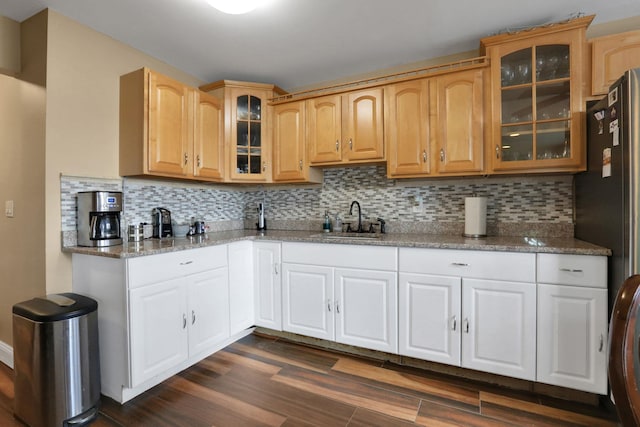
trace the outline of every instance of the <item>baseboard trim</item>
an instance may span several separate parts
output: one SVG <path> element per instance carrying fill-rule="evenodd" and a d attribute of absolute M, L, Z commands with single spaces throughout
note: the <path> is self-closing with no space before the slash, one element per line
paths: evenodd
<path fill-rule="evenodd" d="M 13 369 L 14 365 L 13 364 L 13 348 L 7 344 L 1 341 L 0 342 L 0 362 L 1 362 Z"/>

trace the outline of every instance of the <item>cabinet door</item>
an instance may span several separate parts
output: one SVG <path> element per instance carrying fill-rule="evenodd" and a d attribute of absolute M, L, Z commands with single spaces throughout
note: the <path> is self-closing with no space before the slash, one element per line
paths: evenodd
<path fill-rule="evenodd" d="M 336 301 L 334 304 L 333 283 L 333 269 L 329 267 L 283 263 L 283 330 L 317 338 L 329 340 L 334 340 L 334 311 L 338 310 Z"/>
<path fill-rule="evenodd" d="M 193 175 L 208 180 L 223 180 L 224 138 L 224 127 L 223 104 L 219 99 L 203 92 L 198 91 L 195 93 L 196 99 L 194 141 L 194 150 Z"/>
<path fill-rule="evenodd" d="M 230 99 L 230 149 L 229 158 L 230 176 L 233 180 L 242 181 L 253 181 L 258 182 L 267 181 L 271 174 L 270 155 L 270 137 L 268 131 L 268 111 L 267 100 L 269 96 L 268 91 L 250 90 L 242 88 L 231 88 L 228 95 Z"/>
<path fill-rule="evenodd" d="M 342 107 L 340 95 L 331 95 L 308 100 L 306 105 L 307 109 L 307 119 L 308 145 L 309 159 L 310 163 L 315 163 L 340 162 L 342 158 L 342 132 L 341 128 L 342 118 Z"/>
<path fill-rule="evenodd" d="M 281 258 L 280 243 L 270 242 L 254 242 L 254 276 L 255 284 L 254 288 L 255 296 L 255 325 L 277 330 L 282 330 L 281 280 L 280 269 Z"/>
<path fill-rule="evenodd" d="M 398 353 L 397 324 L 397 276 L 395 272 L 352 269 L 335 269 L 335 338 L 337 342 L 392 353 Z"/>
<path fill-rule="evenodd" d="M 433 137 L 436 143 L 435 163 L 438 173 L 456 173 L 479 172 L 483 171 L 483 153 L 484 149 L 483 134 L 483 69 L 477 69 L 441 75 L 432 80 L 431 108 L 435 113 L 435 119 Z"/>
<path fill-rule="evenodd" d="M 129 301 L 131 364 L 131 388 L 139 385 L 145 381 L 187 359 L 188 355 L 187 312 L 187 299 L 184 279 L 180 278 L 134 289 L 129 292 Z"/>
<path fill-rule="evenodd" d="M 383 88 L 351 92 L 343 96 L 344 103 L 343 108 L 344 113 L 343 119 L 344 153 L 349 161 L 384 159 L 384 133 Z"/>
<path fill-rule="evenodd" d="M 462 321 L 462 366 L 487 372 L 534 381 L 536 366 L 536 285 L 532 283 L 503 282 L 469 279 L 463 279 Z"/>
<path fill-rule="evenodd" d="M 273 142 L 274 146 L 273 171 L 273 181 L 301 181 L 305 180 L 306 159 L 305 152 L 306 145 L 304 116 L 305 108 L 304 100 L 295 103 L 275 105 L 274 110 L 274 133 Z"/>
<path fill-rule="evenodd" d="M 461 290 L 461 279 L 457 277 L 435 276 L 419 274 L 399 273 L 399 351 L 401 355 L 409 356 L 436 362 L 459 366 L 460 362 Z"/>
<path fill-rule="evenodd" d="M 188 175 L 191 149 L 192 133 L 191 123 L 193 114 L 191 100 L 192 90 L 181 83 L 162 75 L 150 72 L 149 76 L 148 141 L 148 172 L 156 172 L 178 176 Z"/>
<path fill-rule="evenodd" d="M 592 51 L 592 91 L 591 95 L 595 96 L 607 94 L 611 85 L 627 70 L 640 67 L 640 31 L 636 30 L 623 33 L 610 35 L 593 39 L 591 39 Z"/>
<path fill-rule="evenodd" d="M 387 165 L 387 173 L 389 177 L 416 176 L 428 175 L 430 171 L 429 132 L 428 94 L 429 96 L 428 80 L 424 79 L 391 85 L 385 88 L 385 138 L 388 152 Z"/>
<path fill-rule="evenodd" d="M 579 287 L 538 284 L 538 336 L 537 359 L 537 381 L 549 384 L 567 387 L 594 393 L 607 394 L 607 290 Z"/>
<path fill-rule="evenodd" d="M 254 300 L 253 257 L 253 243 L 250 241 L 233 242 L 228 245 L 229 290 L 230 335 L 233 335 L 254 325 Z"/>
<path fill-rule="evenodd" d="M 188 307 L 187 318 L 189 325 L 189 353 L 191 357 L 207 352 L 211 352 L 215 345 L 222 342 L 229 337 L 229 292 L 228 269 L 224 267 L 196 274 L 186 278 L 188 286 Z"/>

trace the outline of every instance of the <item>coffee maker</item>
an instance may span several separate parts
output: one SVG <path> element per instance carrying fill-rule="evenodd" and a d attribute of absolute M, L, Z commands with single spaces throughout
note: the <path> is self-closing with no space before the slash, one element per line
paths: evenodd
<path fill-rule="evenodd" d="M 100 247 L 110 246 L 122 244 L 121 230 L 120 225 L 120 217 L 122 209 L 122 192 L 94 191 L 89 191 L 87 192 L 78 192 L 77 197 L 78 214 L 77 223 L 77 242 L 78 246 Z"/>
<path fill-rule="evenodd" d="M 170 237 L 173 235 L 172 228 L 171 213 L 168 209 L 160 207 L 152 209 L 153 229 L 153 237 L 156 238 Z"/>

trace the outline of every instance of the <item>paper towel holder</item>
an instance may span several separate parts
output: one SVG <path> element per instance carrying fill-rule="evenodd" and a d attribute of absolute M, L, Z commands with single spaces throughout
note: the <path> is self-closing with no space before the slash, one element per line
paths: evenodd
<path fill-rule="evenodd" d="M 465 228 L 462 235 L 466 238 L 473 238 L 478 239 L 487 237 L 486 230 L 486 221 L 487 201 L 487 197 L 479 197 L 474 194 L 472 196 L 465 198 Z"/>

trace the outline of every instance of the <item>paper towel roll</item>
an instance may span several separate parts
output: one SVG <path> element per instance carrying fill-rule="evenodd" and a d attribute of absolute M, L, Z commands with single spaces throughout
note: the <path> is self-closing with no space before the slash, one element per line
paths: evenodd
<path fill-rule="evenodd" d="M 486 236 L 486 219 L 487 197 L 467 197 L 465 200 L 465 227 L 464 236 L 469 237 L 482 237 Z"/>

